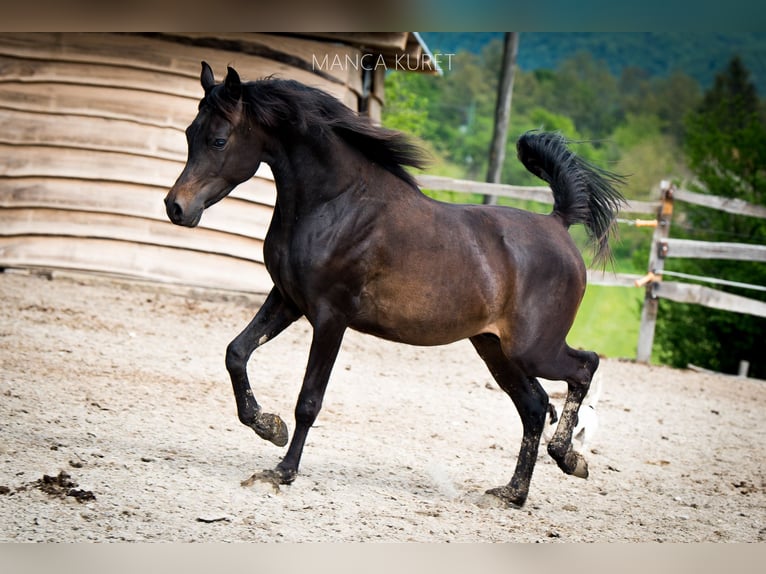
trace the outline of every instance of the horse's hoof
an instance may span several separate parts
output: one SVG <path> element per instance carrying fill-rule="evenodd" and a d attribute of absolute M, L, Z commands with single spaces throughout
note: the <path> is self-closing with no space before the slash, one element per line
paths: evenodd
<path fill-rule="evenodd" d="M 587 479 L 589 475 L 588 464 L 585 458 L 581 455 L 577 454 L 576 462 L 574 470 L 572 471 L 572 475 L 580 478 Z"/>
<path fill-rule="evenodd" d="M 589 476 L 588 468 L 588 464 L 585 458 L 579 453 L 570 449 L 562 458 L 557 451 L 553 451 L 549 448 L 551 455 L 556 461 L 560 469 L 566 474 L 585 479 Z"/>
<path fill-rule="evenodd" d="M 479 500 L 478 505 L 483 508 L 502 507 L 520 509 L 525 503 L 527 496 L 526 492 L 523 493 L 507 485 L 487 490 L 484 496 Z"/>
<path fill-rule="evenodd" d="M 241 482 L 241 486 L 247 487 L 252 486 L 257 483 L 261 483 L 271 486 L 276 493 L 280 492 L 280 485 L 290 485 L 295 479 L 297 475 L 297 471 L 278 468 L 256 472 L 247 479 Z"/>
<path fill-rule="evenodd" d="M 269 413 L 260 413 L 250 425 L 256 433 L 260 437 L 271 442 L 277 446 L 282 447 L 287 444 L 289 435 L 287 426 L 281 418 L 277 415 Z"/>

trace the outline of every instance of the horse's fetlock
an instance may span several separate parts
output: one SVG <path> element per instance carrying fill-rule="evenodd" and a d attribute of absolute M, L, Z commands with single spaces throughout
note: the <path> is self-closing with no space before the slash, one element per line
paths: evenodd
<path fill-rule="evenodd" d="M 547 452 L 554 460 L 558 461 L 563 460 L 569 447 L 570 446 L 561 442 L 555 441 L 550 441 L 547 446 Z"/>
<path fill-rule="evenodd" d="M 257 422 L 260 412 L 260 410 L 253 412 L 239 412 L 238 417 L 239 421 L 244 425 L 252 428 Z"/>

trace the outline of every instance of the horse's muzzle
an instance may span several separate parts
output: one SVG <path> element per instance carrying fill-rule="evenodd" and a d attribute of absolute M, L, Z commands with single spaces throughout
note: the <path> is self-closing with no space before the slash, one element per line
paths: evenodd
<path fill-rule="evenodd" d="M 166 207 L 166 212 L 171 222 L 177 225 L 189 227 L 195 227 L 199 222 L 201 218 L 201 210 L 189 213 L 176 201 L 169 194 L 164 200 Z"/>

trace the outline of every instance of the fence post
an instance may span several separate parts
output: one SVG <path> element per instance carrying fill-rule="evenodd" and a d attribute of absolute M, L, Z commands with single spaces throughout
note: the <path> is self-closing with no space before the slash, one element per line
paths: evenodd
<path fill-rule="evenodd" d="M 654 230 L 648 265 L 648 275 L 649 279 L 646 285 L 640 325 L 636 358 L 638 362 L 649 363 L 651 356 L 659 301 L 656 292 L 662 274 L 667 247 L 666 240 L 669 236 L 673 210 L 674 185 L 667 181 L 662 181 L 660 186 L 661 200 L 657 215 L 657 225 Z"/>

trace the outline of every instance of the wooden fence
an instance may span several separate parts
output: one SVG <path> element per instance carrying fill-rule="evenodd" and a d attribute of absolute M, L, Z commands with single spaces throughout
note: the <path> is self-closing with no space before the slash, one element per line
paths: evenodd
<path fill-rule="evenodd" d="M 674 201 L 681 201 L 746 216 L 766 218 L 766 208 L 741 201 L 705 195 L 678 189 L 668 182 L 662 182 L 660 203 L 657 209 L 657 225 L 655 229 L 651 248 L 647 275 L 637 281 L 637 286 L 645 286 L 645 296 L 641 319 L 636 359 L 641 362 L 648 362 L 651 356 L 659 297 L 678 302 L 698 304 L 711 308 L 762 317 L 766 317 L 766 303 L 701 285 L 663 280 L 665 276 L 762 291 L 766 291 L 766 286 L 752 285 L 731 281 L 721 278 L 703 277 L 664 271 L 664 261 L 669 258 L 706 258 L 766 262 L 766 246 L 760 245 L 675 239 L 669 237 Z"/>
<path fill-rule="evenodd" d="M 669 257 L 725 259 L 766 262 L 766 245 L 697 241 L 669 238 L 675 200 L 745 216 L 766 218 L 766 207 L 750 204 L 740 200 L 701 194 L 676 188 L 668 182 L 662 182 L 660 202 L 629 201 L 621 213 L 653 215 L 654 219 L 619 220 L 624 223 L 654 228 L 647 275 L 622 274 L 589 270 L 588 282 L 595 285 L 644 287 L 645 295 L 640 324 L 636 360 L 647 363 L 651 356 L 659 299 L 663 298 L 678 302 L 691 303 L 728 311 L 766 317 L 766 303 L 697 284 L 664 280 L 665 276 L 762 291 L 766 291 L 766 286 L 744 284 L 720 278 L 693 276 L 664 270 L 664 261 Z M 553 198 L 549 188 L 493 184 L 433 176 L 420 176 L 417 182 L 426 189 L 479 194 L 552 204 Z"/>

